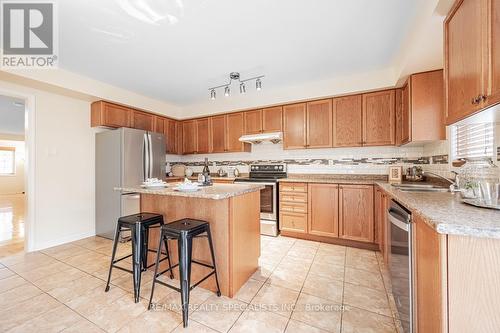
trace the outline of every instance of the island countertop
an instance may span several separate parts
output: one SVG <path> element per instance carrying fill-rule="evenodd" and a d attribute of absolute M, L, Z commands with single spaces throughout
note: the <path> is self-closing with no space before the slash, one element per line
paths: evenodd
<path fill-rule="evenodd" d="M 167 185 L 167 187 L 159 189 L 147 189 L 139 186 L 131 187 L 115 188 L 115 190 L 124 192 L 170 196 L 184 197 L 208 199 L 219 200 L 225 199 L 253 192 L 259 191 L 265 187 L 263 185 L 255 184 L 214 184 L 210 186 L 200 187 L 200 190 L 193 192 L 181 192 L 173 189 L 177 184 L 173 183 Z"/>

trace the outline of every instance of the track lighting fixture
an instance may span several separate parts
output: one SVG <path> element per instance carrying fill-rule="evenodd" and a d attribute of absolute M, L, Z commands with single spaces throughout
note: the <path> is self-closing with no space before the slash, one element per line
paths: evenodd
<path fill-rule="evenodd" d="M 246 94 L 246 86 L 245 82 L 255 80 L 256 88 L 257 92 L 258 91 L 262 90 L 262 83 L 261 79 L 265 76 L 264 75 L 253 77 L 247 79 L 241 80 L 239 72 L 231 72 L 229 75 L 229 83 L 209 88 L 210 94 L 210 99 L 215 101 L 216 97 L 216 89 L 220 88 L 224 88 L 224 94 L 226 97 L 230 96 L 230 86 L 233 81 L 238 81 L 240 84 L 239 89 L 241 94 Z"/>

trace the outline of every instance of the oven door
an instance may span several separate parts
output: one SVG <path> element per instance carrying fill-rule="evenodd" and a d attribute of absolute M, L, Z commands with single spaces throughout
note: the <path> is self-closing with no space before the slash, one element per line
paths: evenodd
<path fill-rule="evenodd" d="M 277 198 L 276 183 L 261 183 L 266 187 L 260 191 L 260 218 L 264 220 L 268 220 L 277 221 Z"/>

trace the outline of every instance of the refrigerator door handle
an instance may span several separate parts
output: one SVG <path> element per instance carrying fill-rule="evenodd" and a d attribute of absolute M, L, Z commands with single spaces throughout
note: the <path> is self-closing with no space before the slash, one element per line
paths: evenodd
<path fill-rule="evenodd" d="M 154 157 L 153 152 L 152 141 L 152 137 L 150 133 L 149 132 L 147 133 L 148 139 L 149 157 L 149 178 L 152 178 L 153 176 Z"/>
<path fill-rule="evenodd" d="M 143 142 L 143 173 L 144 177 L 143 181 L 146 181 L 149 177 L 149 156 L 148 140 L 146 132 L 144 135 Z"/>

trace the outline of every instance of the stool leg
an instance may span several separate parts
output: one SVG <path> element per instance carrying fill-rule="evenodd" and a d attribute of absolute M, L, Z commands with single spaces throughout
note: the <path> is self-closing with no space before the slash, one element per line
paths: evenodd
<path fill-rule="evenodd" d="M 148 306 L 148 310 L 150 310 L 151 309 L 154 292 L 156 280 L 157 280 L 157 276 L 159 268 L 159 264 L 161 253 L 161 248 L 164 237 L 163 229 L 161 229 L 160 232 L 159 242 L 158 245 L 156 257 L 154 276 L 152 283 L 152 286 L 150 298 Z M 167 252 L 168 254 L 168 249 Z"/>
<path fill-rule="evenodd" d="M 179 264 L 180 277 L 181 295 L 182 306 L 183 328 L 187 327 L 188 322 L 189 306 L 190 281 L 191 273 L 192 240 L 192 238 L 182 233 L 178 240 Z"/>
<path fill-rule="evenodd" d="M 220 297 L 221 295 L 218 278 L 217 273 L 215 258 L 214 250 L 213 245 L 210 229 L 209 225 L 207 225 L 207 236 L 210 248 L 211 255 L 215 273 L 216 284 L 217 288 L 217 296 Z"/>
<path fill-rule="evenodd" d="M 142 246 L 142 242 L 141 237 L 142 239 L 141 227 L 140 223 L 136 223 L 136 224 L 132 229 L 131 227 L 132 233 L 132 241 L 133 263 L 133 275 L 134 291 L 134 295 L 135 303 L 139 303 L 140 288 L 141 278 Z"/>
<path fill-rule="evenodd" d="M 173 279 L 174 277 L 174 276 L 173 272 L 170 258 L 170 254 L 168 244 L 168 240 L 165 236 L 164 242 L 167 258 L 168 263 L 170 271 L 170 278 Z M 161 239 L 160 240 L 161 242 Z"/>
<path fill-rule="evenodd" d="M 105 292 L 108 292 L 110 288 L 110 282 L 112 270 L 114 263 L 118 241 L 121 230 L 120 224 L 118 223 L 115 229 L 115 233 L 114 237 L 112 254 L 111 259 L 106 287 L 105 288 Z"/>
<path fill-rule="evenodd" d="M 148 266 L 148 248 L 149 232 L 149 228 L 147 227 L 143 228 L 142 228 L 143 233 L 142 260 L 142 264 L 143 266 L 142 271 L 146 271 Z"/>

